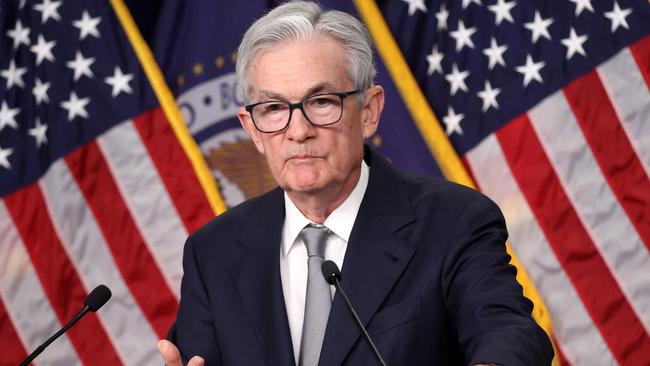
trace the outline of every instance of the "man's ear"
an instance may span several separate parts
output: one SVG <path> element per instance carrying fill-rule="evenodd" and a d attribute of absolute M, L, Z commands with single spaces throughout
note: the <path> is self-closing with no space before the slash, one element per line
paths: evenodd
<path fill-rule="evenodd" d="M 377 85 L 374 85 L 367 90 L 365 94 L 365 98 L 363 107 L 364 111 L 363 120 L 362 122 L 363 134 L 364 139 L 373 136 L 377 130 L 379 121 L 384 105 L 384 91 L 382 87 Z"/>
<path fill-rule="evenodd" d="M 246 111 L 244 107 L 242 107 L 237 111 L 237 116 L 244 130 L 246 131 L 253 141 L 255 145 L 257 150 L 262 154 L 264 154 L 264 147 L 261 140 L 261 134 L 255 127 L 250 114 Z"/>

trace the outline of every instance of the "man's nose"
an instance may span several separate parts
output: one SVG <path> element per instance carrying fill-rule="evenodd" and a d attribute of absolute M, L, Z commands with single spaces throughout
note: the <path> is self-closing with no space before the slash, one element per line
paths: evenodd
<path fill-rule="evenodd" d="M 314 135 L 315 133 L 315 128 L 307 119 L 303 111 L 299 108 L 295 108 L 291 113 L 290 122 L 285 133 L 287 137 L 292 140 L 298 141 L 302 141 Z"/>

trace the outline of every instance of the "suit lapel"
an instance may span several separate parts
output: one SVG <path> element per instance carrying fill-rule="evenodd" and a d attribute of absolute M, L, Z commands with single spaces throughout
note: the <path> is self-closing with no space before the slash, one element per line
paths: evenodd
<path fill-rule="evenodd" d="M 408 264 L 415 251 L 415 247 L 399 238 L 395 232 L 407 225 L 414 220 L 408 198 L 394 172 L 384 160 L 375 155 L 371 155 L 373 162 L 371 166 L 369 184 L 351 234 L 342 270 L 342 285 L 355 308 L 361 320 L 366 326 L 380 307 Z M 319 365 L 340 365 L 360 335 L 340 296 L 335 296 L 329 319 Z"/>
<path fill-rule="evenodd" d="M 261 352 L 263 361 L 268 365 L 284 365 L 295 364 L 281 281 L 279 262 L 282 225 L 284 220 L 284 203 L 281 189 L 277 189 L 269 195 L 269 202 L 264 202 L 258 206 L 260 211 L 250 213 L 246 218 L 246 223 L 242 225 L 241 242 L 246 248 L 246 252 L 239 265 L 233 268 L 233 279 L 256 336 L 256 340 Z"/>

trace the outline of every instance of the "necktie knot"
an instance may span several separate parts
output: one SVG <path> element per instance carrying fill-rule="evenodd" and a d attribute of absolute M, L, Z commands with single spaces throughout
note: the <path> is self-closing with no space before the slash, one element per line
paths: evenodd
<path fill-rule="evenodd" d="M 325 246 L 327 238 L 330 232 L 328 228 L 322 225 L 317 226 L 312 224 L 308 224 L 301 232 L 301 236 L 306 246 L 308 256 L 311 257 L 317 256 L 323 258 L 324 258 Z"/>

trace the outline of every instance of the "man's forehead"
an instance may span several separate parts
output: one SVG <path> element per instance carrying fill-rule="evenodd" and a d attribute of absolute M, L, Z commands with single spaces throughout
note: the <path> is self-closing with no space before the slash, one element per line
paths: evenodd
<path fill-rule="evenodd" d="M 314 93 L 338 91 L 342 88 L 349 88 L 351 83 L 348 70 L 348 62 L 344 48 L 340 41 L 327 37 L 318 37 L 303 40 L 279 42 L 270 47 L 258 50 L 253 57 L 249 71 L 249 92 L 254 98 L 283 97 L 300 98 Z"/>

